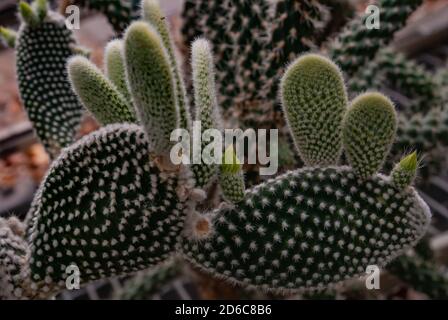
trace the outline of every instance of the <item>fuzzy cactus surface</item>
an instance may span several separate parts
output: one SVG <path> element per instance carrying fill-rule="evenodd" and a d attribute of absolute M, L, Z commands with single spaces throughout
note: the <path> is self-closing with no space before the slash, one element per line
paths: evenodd
<path fill-rule="evenodd" d="M 375 58 L 362 68 L 350 80 L 348 86 L 350 91 L 354 93 L 361 92 L 368 90 L 383 90 L 387 88 L 395 90 L 399 92 L 409 100 L 409 105 L 405 106 L 402 110 L 404 114 L 411 115 L 418 112 L 425 113 L 441 105 L 440 87 L 433 75 L 415 62 L 406 58 L 404 55 L 389 48 L 386 48 L 379 51 Z"/>
<path fill-rule="evenodd" d="M 26 262 L 26 258 L 28 251 L 25 239 L 23 238 L 24 232 L 21 222 L 14 218 L 0 218 L 0 296 L 0 300 L 7 299 L 20 299 L 24 294 L 22 273 Z"/>
<path fill-rule="evenodd" d="M 163 154 L 171 143 L 169 139 L 171 132 L 179 126 L 179 107 L 176 92 L 174 79 L 168 54 L 166 49 L 163 44 L 162 39 L 155 29 L 143 21 L 139 21 L 132 24 L 127 30 L 125 36 L 125 54 L 126 66 L 131 94 L 139 117 L 150 139 L 151 150 L 157 154 Z M 152 61 L 147 58 L 152 56 Z"/>
<path fill-rule="evenodd" d="M 6 29 L 1 33 L 10 45 L 15 45 L 17 74 L 20 96 L 28 116 L 38 137 L 51 157 L 56 157 L 60 150 L 73 142 L 81 119 L 83 109 L 72 89 L 67 78 L 66 62 L 79 48 L 71 30 L 66 28 L 63 17 L 49 9 L 46 1 L 34 1 L 32 6 L 22 1 L 19 6 L 19 15 L 21 19 L 21 26 L 16 36 Z"/>
<path fill-rule="evenodd" d="M 224 154 L 222 163 L 220 169 L 220 175 L 219 182 L 222 189 L 223 195 L 225 199 L 232 203 L 237 203 L 245 199 L 245 189 L 244 176 L 242 170 L 242 166 L 234 151 L 233 146 L 229 146 L 226 150 Z"/>

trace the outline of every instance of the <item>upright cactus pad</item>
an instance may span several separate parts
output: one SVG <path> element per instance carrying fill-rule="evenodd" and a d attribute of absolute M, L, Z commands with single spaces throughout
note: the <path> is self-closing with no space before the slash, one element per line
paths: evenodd
<path fill-rule="evenodd" d="M 243 200 L 225 208 L 217 209 L 205 215 L 209 218 L 208 234 L 202 234 L 201 241 L 186 236 L 183 249 L 185 257 L 197 267 L 214 276 L 233 283 L 279 292 L 287 292 L 320 290 L 333 286 L 346 279 L 365 275 L 367 265 L 383 266 L 416 243 L 425 234 L 431 215 L 427 206 L 412 187 L 397 189 L 391 178 L 376 173 L 392 140 L 396 124 L 395 112 L 389 100 L 379 94 L 370 93 L 355 100 L 345 116 L 344 128 L 341 123 L 345 112 L 345 89 L 338 69 L 324 58 L 310 54 L 297 59 L 285 74 L 282 83 L 282 98 L 293 135 L 304 136 L 308 131 L 298 134 L 302 122 L 320 129 L 320 134 L 306 136 L 305 142 L 311 142 L 319 136 L 327 145 L 330 140 L 337 146 L 332 152 L 314 152 L 311 164 L 325 164 L 330 154 L 337 160 L 344 130 L 344 143 L 353 167 L 342 166 L 308 167 L 289 172 L 246 191 Z M 321 125 L 322 117 L 309 115 L 319 114 L 336 105 L 337 120 L 331 135 L 324 133 L 328 126 Z M 291 124 L 291 112 L 297 118 L 301 113 L 311 117 Z M 323 103 L 316 103 L 318 94 L 324 95 Z M 361 141 L 372 146 L 366 152 Z M 328 82 L 334 86 L 329 89 L 322 84 Z M 381 120 L 381 125 L 377 125 L 375 132 L 371 130 Z"/>
<path fill-rule="evenodd" d="M 267 66 L 263 73 L 266 77 L 263 89 L 260 94 L 267 92 L 266 98 L 271 99 L 276 99 L 278 90 L 278 82 L 284 72 L 284 66 L 301 54 L 316 46 L 314 42 L 318 37 L 330 18 L 330 14 L 328 8 L 319 0 L 280 0 L 276 1 L 272 1 L 271 15 L 268 22 L 269 50 L 264 50 L 261 54 L 266 53 L 265 61 L 262 66 Z"/>
<path fill-rule="evenodd" d="M 105 77 L 97 67 L 86 58 L 82 56 L 75 56 L 68 61 L 68 68 L 69 78 L 74 90 L 83 104 L 95 117 L 102 125 L 124 122 L 135 122 L 136 120 L 131 102 L 126 100 L 126 98 L 112 82 Z"/>
<path fill-rule="evenodd" d="M 306 168 L 290 172 L 247 191 L 244 200 L 231 209 L 215 210 L 212 214 L 213 227 L 209 237 L 200 241 L 185 241 L 183 247 L 186 258 L 201 269 L 215 276 L 231 282 L 277 291 L 295 291 L 321 289 L 353 277 L 365 275 L 367 265 L 375 264 L 381 267 L 415 243 L 425 233 L 430 217 L 429 209 L 413 189 L 398 191 L 385 176 L 375 175 L 365 181 L 359 180 L 355 172 L 349 167 L 329 167 L 325 168 Z"/>
<path fill-rule="evenodd" d="M 148 135 L 151 151 L 159 155 L 164 154 L 169 148 L 171 131 L 179 127 L 179 111 L 174 76 L 167 51 L 163 44 L 162 39 L 155 29 L 143 21 L 139 21 L 133 23 L 127 30 L 125 36 L 125 54 L 126 68 L 130 89 L 138 115 Z"/>
<path fill-rule="evenodd" d="M 362 178 L 367 178 L 377 172 L 382 166 L 393 142 L 397 126 L 397 119 L 395 110 L 391 101 L 384 96 L 378 93 L 366 93 L 358 97 L 354 100 L 349 108 L 345 118 L 343 131 L 344 147 L 346 151 L 349 162 L 353 167 L 358 176 Z"/>
<path fill-rule="evenodd" d="M 104 57 L 105 55 L 104 71 L 108 79 L 116 86 L 119 91 L 130 105 L 132 104 L 132 99 L 126 80 L 126 72 L 125 67 L 124 54 L 123 41 L 117 39 L 108 43 L 106 47 Z"/>
<path fill-rule="evenodd" d="M 181 104 L 183 83 L 173 59 L 167 26 L 159 20 L 163 15 L 153 0 L 143 0 L 144 21 L 135 22 L 128 27 L 123 40 L 123 50 L 109 47 L 106 55 L 119 63 L 108 64 L 118 73 L 105 76 L 84 58 L 74 57 L 68 67 L 74 88 L 83 101 L 116 115 L 115 111 L 129 106 L 131 101 L 125 98 L 127 88 L 140 125 L 126 123 L 108 125 L 64 149 L 52 165 L 33 202 L 27 219 L 26 242 L 13 224 L 5 225 L 0 219 L 0 268 L 0 297 L 48 298 L 64 288 L 71 274 L 68 267 L 78 267 L 81 284 L 107 277 L 127 274 L 156 265 L 179 253 L 199 269 L 232 283 L 276 292 L 319 291 L 351 278 L 365 275 L 367 265 L 384 266 L 413 245 L 424 235 L 430 220 L 430 210 L 411 185 L 414 176 L 402 174 L 402 170 L 415 175 L 416 167 L 414 158 L 404 158 L 387 177 L 378 172 L 394 136 L 396 117 L 392 103 L 382 95 L 370 93 L 355 99 L 348 111 L 346 90 L 339 69 L 329 59 L 313 54 L 303 56 L 291 64 L 281 82 L 281 98 L 295 143 L 307 167 L 290 171 L 246 191 L 241 167 L 232 149 L 227 149 L 224 163 L 220 168 L 219 189 L 203 190 L 215 171 L 202 181 L 187 166 L 164 163 L 171 150 L 171 131 L 182 125 Z M 210 44 L 201 38 L 193 44 L 192 65 L 197 120 L 203 121 L 206 129 L 220 125 Z M 249 30 L 263 26 L 264 21 L 247 21 L 232 8 L 230 14 L 239 24 L 246 27 L 234 42 L 243 45 L 251 43 Z M 29 26 L 35 28 L 43 15 L 40 7 L 24 4 L 22 12 Z M 201 213 L 197 204 L 206 198 L 206 191 L 229 202 Z M 257 0 L 238 4 L 246 10 L 254 9 L 258 18 L 263 11 Z M 249 69 L 252 56 L 237 60 L 238 72 Z M 337 165 L 344 145 L 351 166 Z M 91 97 L 95 88 L 99 97 L 120 97 L 120 104 Z M 201 208 L 214 205 L 213 201 L 201 203 Z M 256 75 L 260 66 L 254 66 Z"/>
<path fill-rule="evenodd" d="M 347 75 L 352 75 L 361 67 L 374 57 L 378 50 L 386 45 L 393 39 L 395 32 L 399 30 L 405 25 L 408 18 L 411 14 L 422 2 L 422 0 L 378 0 L 375 4 L 380 10 L 380 28 L 378 29 L 367 27 L 366 21 L 369 15 L 363 13 L 351 20 L 339 35 L 329 43 L 329 54 Z"/>
<path fill-rule="evenodd" d="M 309 54 L 299 58 L 290 66 L 283 77 L 281 85 L 281 94 L 284 112 L 295 144 L 303 161 L 308 165 L 323 165 L 336 163 L 340 155 L 342 145 L 341 134 L 342 121 L 348 103 L 344 83 L 339 68 L 329 60 L 319 55 Z"/>
<path fill-rule="evenodd" d="M 67 78 L 66 63 L 70 56 L 74 54 L 77 45 L 71 30 L 66 29 L 63 17 L 51 11 L 44 16 L 42 12 L 38 14 L 37 10 L 24 3 L 20 6 L 21 10 L 22 23 L 16 39 L 17 69 L 20 95 L 29 118 L 33 124 L 38 136 L 51 156 L 56 156 L 61 149 L 72 143 L 82 116 L 82 108 L 71 88 Z M 41 11 L 48 10 L 44 7 Z"/>
<path fill-rule="evenodd" d="M 161 173 L 149 158 L 149 146 L 143 131 L 137 125 L 110 125 L 85 137 L 67 149 L 53 164 L 45 180 L 39 189 L 31 219 L 30 233 L 30 277 L 36 287 L 44 291 L 51 291 L 65 286 L 66 268 L 73 264 L 80 269 L 82 282 L 108 277 L 143 269 L 162 261 L 174 251 L 188 207 L 187 203 L 180 190 L 186 189 L 191 182 L 187 173 Z"/>

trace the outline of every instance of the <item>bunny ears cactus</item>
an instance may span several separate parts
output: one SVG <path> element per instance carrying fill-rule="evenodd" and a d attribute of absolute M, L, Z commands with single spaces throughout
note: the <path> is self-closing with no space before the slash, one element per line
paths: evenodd
<path fill-rule="evenodd" d="M 396 114 L 390 101 L 379 93 L 367 93 L 355 99 L 347 110 L 345 89 L 339 70 L 331 61 L 319 55 L 309 54 L 298 58 L 286 72 L 282 80 L 281 95 L 286 116 L 299 153 L 308 167 L 289 172 L 246 191 L 244 199 L 230 208 L 218 209 L 210 213 L 212 227 L 209 236 L 199 242 L 185 241 L 183 247 L 187 259 L 202 270 L 232 283 L 279 292 L 321 290 L 347 279 L 363 275 L 368 265 L 385 266 L 388 262 L 418 241 L 426 231 L 430 218 L 429 208 L 410 185 L 416 170 L 414 154 L 402 160 L 390 177 L 377 173 L 393 139 L 396 126 Z M 343 144 L 347 153 L 350 166 L 337 166 Z M 381 124 L 373 132 L 372 127 L 381 120 Z"/>
<path fill-rule="evenodd" d="M 0 280 L 6 279 L 13 291 L 22 290 L 24 297 L 47 297 L 56 292 L 65 284 L 67 266 L 74 265 L 80 269 L 82 283 L 106 277 L 134 272 L 154 265 L 177 253 L 205 272 L 229 282 L 279 292 L 309 291 L 333 286 L 346 279 L 362 275 L 369 264 L 383 266 L 419 240 L 425 232 L 430 219 L 429 209 L 411 185 L 416 169 L 413 158 L 402 160 L 390 177 L 377 172 L 387 152 L 395 130 L 396 114 L 388 99 L 377 93 L 368 93 L 354 100 L 349 109 L 343 82 L 338 68 L 325 57 L 306 54 L 291 64 L 281 83 L 283 107 L 298 151 L 308 166 L 281 175 L 246 191 L 241 167 L 232 147 L 226 150 L 223 165 L 218 168 L 205 163 L 190 168 L 184 165 L 170 166 L 165 161 L 170 148 L 169 132 L 183 123 L 180 100 L 183 84 L 170 51 L 171 42 L 154 14 L 160 16 L 160 11 L 153 0 L 145 0 L 143 4 L 145 21 L 134 22 L 126 31 L 122 45 L 108 47 L 107 54 L 116 63 L 107 64 L 107 78 L 84 58 L 76 57 L 69 61 L 68 69 L 73 87 L 83 103 L 97 118 L 111 124 L 87 136 L 64 150 L 53 163 L 34 200 L 28 221 L 28 242 L 20 242 L 19 267 L 0 265 Z M 197 119 L 206 122 L 205 127 L 219 125 L 220 120 L 215 92 L 213 61 L 209 43 L 200 38 L 193 45 L 193 82 Z M 229 203 L 211 212 L 198 213 L 196 203 L 204 199 L 205 187 L 218 173 L 223 196 Z M 384 120 L 377 133 L 371 130 L 371 113 Z M 343 145 L 348 157 L 350 166 L 337 165 Z M 9 242 L 1 241 L 0 254 L 10 254 Z M 3 276 L 6 271 L 20 268 L 20 277 Z M 140 126 L 132 123 L 133 108 Z M 104 102 L 94 97 L 93 87 Z M 364 142 L 373 147 L 366 151 Z"/>

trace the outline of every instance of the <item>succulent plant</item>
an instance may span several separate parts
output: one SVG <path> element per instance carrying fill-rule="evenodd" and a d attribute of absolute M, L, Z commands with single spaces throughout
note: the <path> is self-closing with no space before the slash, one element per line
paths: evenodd
<path fill-rule="evenodd" d="M 158 22 L 149 18 L 160 11 L 153 0 L 144 0 L 142 7 L 153 11 L 144 13 L 145 21 L 133 22 L 124 33 L 122 58 L 131 101 L 127 100 L 120 82 L 106 77 L 83 57 L 75 57 L 70 60 L 68 69 L 73 88 L 86 108 L 107 125 L 64 149 L 51 166 L 34 199 L 27 221 L 27 240 L 17 238 L 14 227 L 2 220 L 0 227 L 0 254 L 9 257 L 0 267 L 0 279 L 10 285 L 0 288 L 0 297 L 47 298 L 64 288 L 68 279 L 67 266 L 78 266 L 82 283 L 133 272 L 157 265 L 175 255 L 180 255 L 200 270 L 228 282 L 275 292 L 310 292 L 335 286 L 345 280 L 363 275 L 367 266 L 373 264 L 383 267 L 416 243 L 425 234 L 431 215 L 428 207 L 412 186 L 412 178 L 397 180 L 396 169 L 389 175 L 378 173 L 394 137 L 397 119 L 394 107 L 387 98 L 378 93 L 367 93 L 353 100 L 349 108 L 341 72 L 330 60 L 320 55 L 307 54 L 294 61 L 282 77 L 280 95 L 290 131 L 305 167 L 287 172 L 245 191 L 241 168 L 232 148 L 227 149 L 218 179 L 226 202 L 212 211 L 199 212 L 199 203 L 204 201 L 208 185 L 200 182 L 211 165 L 202 162 L 201 174 L 191 166 L 173 163 L 169 156 L 172 143 L 169 135 L 182 124 L 179 96 L 182 92 L 182 78 L 177 78 L 178 70 L 169 53 L 171 45 Z M 207 40 L 199 39 L 193 43 L 192 60 L 196 117 L 211 126 L 220 121 L 214 89 L 212 54 Z M 405 158 L 398 166 L 412 177 L 418 169 Z M 98 96 L 111 97 L 100 104 L 86 84 L 97 90 Z M 338 164 L 344 148 L 348 156 L 348 165 Z M 370 126 L 383 118 L 383 124 L 374 132 Z M 135 119 L 129 118 L 135 108 Z M 365 143 L 373 147 L 366 151 Z"/>
<path fill-rule="evenodd" d="M 433 299 L 448 299 L 448 278 L 438 266 L 433 262 L 425 260 L 418 256 L 412 255 L 402 255 L 394 261 L 388 266 L 388 270 L 402 280 L 412 285 L 415 290 L 425 293 L 429 297 Z"/>
<path fill-rule="evenodd" d="M 371 28 L 367 28 L 366 21 L 369 16 L 363 13 L 349 22 L 345 28 L 328 44 L 329 54 L 347 75 L 351 76 L 371 59 L 375 56 L 379 49 L 391 42 L 395 33 L 405 25 L 409 16 L 422 2 L 422 0 L 378 0 L 375 4 L 380 9 L 381 25 L 380 29 Z"/>
<path fill-rule="evenodd" d="M 264 77 L 259 81 L 261 82 L 256 88 L 263 88 L 260 94 L 266 94 L 263 99 L 275 100 L 277 96 L 279 80 L 284 72 L 285 65 L 296 58 L 303 53 L 317 47 L 316 43 L 320 33 L 328 23 L 331 17 L 329 10 L 325 4 L 318 0 L 307 0 L 303 1 L 291 0 L 281 0 L 272 2 L 270 10 L 271 11 L 267 28 L 268 40 L 263 51 L 267 56 L 263 58 L 265 69 L 262 73 Z"/>
<path fill-rule="evenodd" d="M 26 1 L 19 4 L 19 15 L 21 19 L 21 26 L 17 34 L 7 29 L 2 29 L 3 37 L 9 45 L 14 45 L 16 53 L 16 65 L 20 96 L 28 116 L 32 123 L 37 135 L 50 155 L 54 158 L 61 149 L 71 144 L 74 140 L 77 129 L 81 120 L 82 108 L 67 79 L 66 62 L 73 54 L 79 53 L 83 49 L 78 46 L 71 30 L 66 28 L 63 17 L 48 9 L 46 0 L 36 0 L 31 7 Z"/>
<path fill-rule="evenodd" d="M 138 274 L 133 278 L 126 282 L 118 297 L 119 299 L 126 300 L 144 300 L 149 299 L 159 291 L 160 289 L 182 273 L 182 269 L 179 264 L 179 260 L 173 259 L 154 268 L 144 272 L 143 274 Z"/>
<path fill-rule="evenodd" d="M 444 103 L 448 103 L 448 60 L 445 64 L 444 68 L 442 68 L 437 72 L 436 76 L 436 80 L 439 85 L 441 89 L 441 96 Z"/>

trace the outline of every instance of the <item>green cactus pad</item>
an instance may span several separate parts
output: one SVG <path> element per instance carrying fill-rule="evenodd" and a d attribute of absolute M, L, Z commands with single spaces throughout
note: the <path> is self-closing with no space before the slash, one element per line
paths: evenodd
<path fill-rule="evenodd" d="M 381 94 L 377 93 L 367 93 L 357 97 L 351 104 L 344 120 L 343 136 L 344 146 L 349 162 L 359 177 L 366 178 L 377 172 L 382 166 L 393 142 L 397 126 L 397 118 L 393 103 L 388 98 Z"/>
<path fill-rule="evenodd" d="M 16 40 L 17 70 L 20 95 L 29 118 L 33 124 L 37 135 L 44 145 L 48 153 L 53 157 L 57 155 L 60 149 L 72 143 L 81 119 L 83 109 L 72 89 L 67 78 L 66 63 L 73 53 L 76 42 L 71 31 L 66 28 L 63 17 L 53 12 L 49 12 L 44 21 L 36 25 L 22 24 Z"/>
<path fill-rule="evenodd" d="M 434 262 L 426 261 L 418 256 L 413 256 L 403 255 L 388 265 L 388 271 L 395 275 L 401 280 L 411 285 L 413 289 L 425 293 L 430 299 L 441 299 L 445 300 L 448 299 L 448 276 L 444 275 L 442 270 L 440 270 Z"/>
<path fill-rule="evenodd" d="M 278 82 L 284 72 L 284 66 L 300 55 L 314 47 L 316 40 L 330 18 L 330 13 L 328 8 L 319 0 L 309 0 L 305 1 L 289 0 L 278 0 L 272 2 L 272 15 L 269 20 L 268 25 L 269 37 L 269 47 L 261 52 L 262 55 L 267 55 L 263 64 L 267 69 L 262 73 L 268 77 L 262 84 L 265 90 L 261 90 L 260 94 L 266 94 L 266 98 L 271 99 L 276 99 L 278 91 Z"/>
<path fill-rule="evenodd" d="M 201 270 L 230 282 L 280 292 L 309 291 L 315 289 L 323 289 L 350 278 L 363 275 L 368 265 L 375 264 L 381 267 L 418 241 L 425 234 L 430 218 L 429 209 L 412 188 L 402 191 L 395 189 L 387 177 L 376 175 L 364 181 L 359 180 L 350 167 L 329 167 L 325 168 L 307 168 L 289 172 L 247 191 L 245 200 L 232 208 L 218 209 L 211 213 L 212 228 L 208 236 L 199 241 L 185 239 L 183 247 L 185 257 Z"/>
<path fill-rule="evenodd" d="M 51 292 L 55 289 L 65 287 L 66 268 L 74 263 L 80 270 L 81 283 L 144 269 L 163 261 L 173 252 L 182 227 L 188 204 L 183 193 L 193 182 L 189 177 L 188 170 L 171 173 L 161 173 L 149 157 L 149 147 L 144 132 L 140 127 L 130 124 L 114 124 L 101 129 L 85 137 L 65 150 L 54 162 L 45 180 L 39 189 L 32 209 L 28 234 L 31 254 L 30 263 L 30 276 L 34 288 L 40 288 L 44 292 Z"/>
<path fill-rule="evenodd" d="M 179 64 L 178 65 L 175 49 L 167 23 L 167 19 L 162 12 L 158 2 L 158 0 L 142 0 L 142 13 L 143 19 L 149 22 L 159 34 L 162 40 L 164 46 L 167 51 L 169 57 L 176 86 L 177 99 L 179 107 L 180 121 L 180 127 L 189 130 L 191 126 L 190 108 L 189 108 L 187 95 Z"/>
<path fill-rule="evenodd" d="M 130 106 L 132 105 L 132 100 L 126 80 L 126 74 L 124 58 L 123 40 L 113 40 L 107 44 L 104 55 L 105 57 L 104 70 L 105 74 L 110 81 L 116 86 L 119 91 L 123 96 Z M 132 107 L 132 112 L 136 111 Z"/>
<path fill-rule="evenodd" d="M 348 103 L 344 83 L 339 68 L 329 60 L 321 56 L 313 54 L 307 54 L 297 59 L 288 69 L 283 77 L 281 85 L 281 95 L 284 112 L 297 149 L 303 161 L 308 165 L 316 165 L 335 164 L 340 156 L 342 144 L 342 121 Z"/>
<path fill-rule="evenodd" d="M 401 53 L 397 52 L 390 48 L 386 48 L 379 51 L 375 58 L 364 67 L 357 72 L 352 78 L 348 80 L 348 87 L 351 92 L 356 93 L 364 92 L 367 90 L 380 90 L 391 89 L 399 92 L 408 99 L 408 105 L 401 110 L 402 114 L 411 115 L 420 112 L 425 113 L 441 104 L 441 97 L 439 91 L 439 86 L 434 76 L 418 64 L 413 61 L 408 59 Z"/>
<path fill-rule="evenodd" d="M 215 88 L 215 80 L 213 58 L 210 45 L 205 39 L 197 39 L 192 46 L 192 56 L 193 86 L 194 90 L 196 113 L 195 120 L 200 121 L 202 134 L 209 129 L 216 129 L 220 130 L 222 127 L 221 122 L 221 116 L 218 107 Z M 217 164 L 203 164 L 193 164 L 192 168 L 196 181 L 196 185 L 202 188 L 208 185 L 216 175 L 217 171 Z M 205 148 L 209 142 L 204 139 L 201 147 Z"/>
<path fill-rule="evenodd" d="M 126 32 L 125 37 L 125 55 L 126 67 L 130 89 L 138 116 L 148 136 L 151 151 L 159 155 L 165 154 L 171 144 L 170 140 L 170 136 L 173 130 L 179 127 L 179 113 L 174 78 L 168 54 L 163 44 L 162 40 L 155 30 L 145 22 L 140 21 L 132 23 Z"/>
<path fill-rule="evenodd" d="M 393 40 L 394 34 L 404 26 L 408 18 L 422 2 L 422 0 L 378 0 L 376 4 L 380 11 L 380 29 L 368 29 L 366 25 L 366 21 L 369 15 L 362 13 L 347 24 L 345 28 L 340 33 L 329 45 L 329 54 L 347 75 L 352 75 L 374 57 L 379 50 Z"/>
<path fill-rule="evenodd" d="M 104 76 L 100 70 L 91 62 L 86 58 L 82 56 L 75 56 L 68 61 L 68 68 L 69 78 L 74 90 L 83 104 L 95 117 L 101 124 L 105 125 L 114 123 L 129 122 L 136 122 L 131 103 L 125 100 L 125 98 L 114 84 Z"/>

